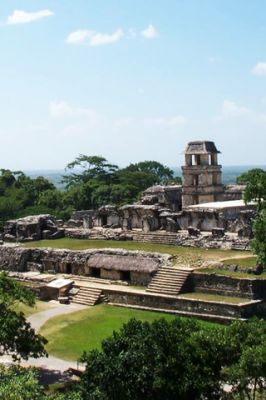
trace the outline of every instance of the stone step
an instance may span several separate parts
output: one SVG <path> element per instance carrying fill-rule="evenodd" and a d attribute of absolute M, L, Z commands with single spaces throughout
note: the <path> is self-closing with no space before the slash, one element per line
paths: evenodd
<path fill-rule="evenodd" d="M 163 276 L 163 275 L 171 277 L 176 276 L 180 277 L 181 276 L 185 276 L 189 275 L 190 272 L 186 272 L 178 270 L 160 270 L 162 269 L 158 270 L 159 274 Z"/>
<path fill-rule="evenodd" d="M 96 303 L 95 299 L 86 299 L 80 298 L 76 298 L 72 300 L 72 303 L 77 303 L 87 305 L 91 305 L 91 306 L 96 304 Z"/>
<path fill-rule="evenodd" d="M 98 295 L 97 297 L 89 296 L 77 296 L 73 297 L 73 300 L 80 300 L 92 302 L 93 300 L 94 302 L 98 300 Z"/>
<path fill-rule="evenodd" d="M 168 274 L 163 274 L 157 273 L 154 277 L 153 279 L 159 278 L 160 280 L 171 281 L 182 281 L 189 275 L 181 275 L 177 276 L 173 274 L 174 275 Z"/>
<path fill-rule="evenodd" d="M 108 304 L 112 306 L 124 307 L 125 308 L 138 309 L 142 310 L 159 312 L 163 313 L 174 314 L 178 316 L 193 317 L 199 319 L 221 323 L 225 324 L 229 324 L 234 321 L 246 321 L 246 319 L 242 318 L 231 317 L 212 314 L 200 313 L 188 311 L 184 311 L 173 309 L 167 309 L 152 307 L 133 305 L 118 303 L 109 302 Z"/>
<path fill-rule="evenodd" d="M 75 294 L 75 298 L 84 298 L 93 299 L 97 299 L 98 297 L 98 295 L 94 294 L 86 293 L 86 294 L 84 293 L 80 294 L 79 292 L 76 296 Z"/>
<path fill-rule="evenodd" d="M 158 293 L 162 291 L 162 290 L 167 291 L 173 291 L 177 293 L 179 293 L 179 289 L 180 290 L 182 286 L 181 284 L 179 285 L 172 286 L 158 285 L 153 285 L 148 287 L 147 290 L 148 291 L 158 291 Z"/>
<path fill-rule="evenodd" d="M 74 288 L 79 289 L 79 292 L 85 291 L 84 292 L 88 291 L 98 293 L 100 289 L 95 287 L 85 286 L 80 286 L 76 284 L 76 285 L 73 286 Z"/>
<path fill-rule="evenodd" d="M 183 278 L 188 276 L 190 274 L 180 274 L 176 272 L 174 273 L 163 272 L 163 273 L 158 270 L 158 272 L 153 276 L 155 277 L 160 276 L 161 278 L 168 279 L 183 279 Z"/>
<path fill-rule="evenodd" d="M 190 274 L 190 271 L 180 269 L 166 266 L 160 267 L 148 286 L 147 291 L 150 292 L 160 294 L 160 293 L 172 295 L 172 294 L 176 295 L 180 293 L 187 279 Z"/>
<path fill-rule="evenodd" d="M 81 290 L 80 288 L 78 293 L 80 294 L 84 294 L 88 293 L 98 295 L 99 293 L 99 289 L 93 288 L 86 288 L 85 290 L 83 289 Z"/>
<path fill-rule="evenodd" d="M 71 296 L 71 302 L 80 304 L 89 305 L 94 305 L 101 300 L 102 290 L 97 288 L 91 287 L 86 287 L 82 286 L 80 287 L 75 285 L 75 288 L 79 288 L 79 290 L 77 294 Z"/>
<path fill-rule="evenodd" d="M 160 289 L 164 288 L 171 289 L 171 290 L 174 289 L 182 287 L 182 283 L 180 283 L 173 285 L 169 285 L 165 283 L 153 283 L 148 286 L 149 289 L 153 289 L 153 290 L 157 288 Z"/>
<path fill-rule="evenodd" d="M 183 282 L 185 276 L 186 278 L 187 276 L 188 275 L 179 277 L 166 275 L 161 274 L 157 274 L 153 279 L 153 281 L 157 281 L 156 280 L 160 281 L 169 282 L 169 283 L 174 282 Z"/>

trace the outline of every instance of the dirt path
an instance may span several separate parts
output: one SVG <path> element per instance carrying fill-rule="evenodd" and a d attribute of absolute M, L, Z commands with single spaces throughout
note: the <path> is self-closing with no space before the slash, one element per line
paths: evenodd
<path fill-rule="evenodd" d="M 87 308 L 87 306 L 85 306 L 77 304 L 72 303 L 67 305 L 63 304 L 59 304 L 54 307 L 35 314 L 34 314 L 27 318 L 28 321 L 35 330 L 38 331 L 45 322 L 51 318 L 52 318 L 56 316 L 67 314 Z"/>
<path fill-rule="evenodd" d="M 87 306 L 76 304 L 72 304 L 68 305 L 58 304 L 57 306 L 52 308 L 30 316 L 27 320 L 31 323 L 32 328 L 37 332 L 43 324 L 51 318 L 61 315 L 67 314 L 87 308 Z M 46 369 L 47 370 L 56 370 L 62 372 L 70 368 L 77 368 L 81 369 L 83 367 L 78 366 L 77 362 L 63 360 L 49 355 L 48 357 L 34 358 L 30 358 L 26 361 L 22 361 L 21 364 L 23 366 L 32 366 Z M 12 364 L 13 362 L 11 357 L 7 356 L 2 356 L 0 359 L 0 363 L 7 364 Z"/>

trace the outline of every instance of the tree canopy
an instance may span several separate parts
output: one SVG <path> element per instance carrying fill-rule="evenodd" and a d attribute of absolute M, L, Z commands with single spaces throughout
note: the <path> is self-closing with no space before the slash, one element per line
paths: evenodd
<path fill-rule="evenodd" d="M 257 256 L 257 262 L 266 268 L 266 171 L 260 168 L 256 168 L 248 171 L 249 172 L 244 173 L 237 178 L 237 182 L 240 183 L 247 184 L 244 193 L 244 201 L 247 203 L 251 201 L 256 201 L 258 214 L 253 224 L 253 230 L 254 238 L 251 242 L 251 246 Z"/>
<path fill-rule="evenodd" d="M 265 362 L 266 322 L 255 319 L 247 322 L 238 321 L 234 322 L 228 327 L 208 327 L 195 320 L 177 318 L 169 323 L 163 319 L 150 324 L 134 320 L 129 321 L 119 332 L 114 332 L 113 336 L 102 342 L 102 350 L 96 350 L 83 354 L 82 361 L 86 363 L 86 370 L 81 383 L 81 392 L 83 400 L 95 399 L 100 400 L 145 400 L 168 400 L 177 399 L 181 400 L 234 399 L 256 399 L 256 394 L 265 393 L 266 363 Z M 227 395 L 224 391 L 224 384 L 232 384 L 232 391 Z"/>
<path fill-rule="evenodd" d="M 15 310 L 15 305 L 19 302 L 33 306 L 35 299 L 33 292 L 13 279 L 8 277 L 5 273 L 0 273 L 0 356 L 5 354 L 10 355 L 15 359 L 26 359 L 29 357 L 38 357 L 46 354 L 44 346 L 47 342 L 45 338 L 35 333 L 34 329 L 32 329 L 30 325 L 26 320 L 24 314 Z"/>
<path fill-rule="evenodd" d="M 260 168 L 256 168 L 248 171 L 240 175 L 237 179 L 237 183 L 241 184 L 245 184 L 246 186 L 244 193 L 244 199 L 246 203 L 252 201 L 256 201 L 258 204 L 258 209 L 261 209 L 266 200 L 266 171 Z"/>
<path fill-rule="evenodd" d="M 133 164 L 121 169 L 117 166 L 108 162 L 103 156 L 92 156 L 80 155 L 72 162 L 67 165 L 66 172 L 74 171 L 62 177 L 67 189 L 64 197 L 64 201 L 69 207 L 73 206 L 76 209 L 81 209 L 96 208 L 106 204 L 121 205 L 134 202 L 140 197 L 141 192 L 153 185 L 158 184 L 180 184 L 180 178 L 175 177 L 172 170 L 156 161 L 146 161 Z"/>
<path fill-rule="evenodd" d="M 89 156 L 81 154 L 66 166 L 66 173 L 63 177 L 64 190 L 60 191 L 48 180 L 40 176 L 36 178 L 30 178 L 20 171 L 0 170 L 0 220 L 2 224 L 9 219 L 23 217 L 29 215 L 50 213 L 59 218 L 68 219 L 74 210 L 93 209 L 109 204 L 118 206 L 135 202 L 144 190 L 155 184 L 179 184 L 182 179 L 175 177 L 171 169 L 155 161 L 147 161 L 131 164 L 124 168 L 120 168 L 114 164 L 109 163 L 103 156 Z"/>

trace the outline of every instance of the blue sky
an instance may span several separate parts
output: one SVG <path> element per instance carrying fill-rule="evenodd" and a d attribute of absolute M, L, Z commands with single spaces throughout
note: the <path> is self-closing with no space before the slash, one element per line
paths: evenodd
<path fill-rule="evenodd" d="M 122 166 L 137 161 L 154 159 L 170 166 L 180 166 L 183 162 L 182 152 L 189 140 L 213 140 L 221 151 L 220 161 L 225 165 L 253 165 L 266 164 L 266 2 L 262 0 L 122 0 L 57 0 L 7 0 L 0 5 L 0 102 L 1 168 L 22 169 L 62 169 L 79 154 L 103 155 L 110 161 Z"/>

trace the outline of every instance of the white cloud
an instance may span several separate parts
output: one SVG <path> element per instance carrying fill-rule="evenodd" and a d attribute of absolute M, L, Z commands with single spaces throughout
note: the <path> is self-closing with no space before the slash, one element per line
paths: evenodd
<path fill-rule="evenodd" d="M 157 35 L 158 37 L 158 33 L 154 26 L 151 24 L 149 24 L 149 26 L 143 30 L 142 29 L 141 34 L 144 38 L 148 39 L 152 39 L 156 37 Z"/>
<path fill-rule="evenodd" d="M 172 127 L 185 125 L 187 123 L 187 119 L 183 116 L 181 115 L 177 115 L 169 118 L 158 117 L 160 118 L 150 118 L 144 119 L 144 123 L 147 125 L 153 126 L 157 126 Z"/>
<path fill-rule="evenodd" d="M 266 62 L 259 62 L 253 67 L 252 72 L 255 75 L 261 76 L 266 75 Z"/>
<path fill-rule="evenodd" d="M 36 20 L 51 16 L 55 15 L 54 14 L 53 12 L 47 9 L 43 10 L 42 10 L 35 12 L 26 12 L 22 10 L 14 10 L 13 14 L 9 16 L 8 15 L 7 22 L 6 20 L 7 25 L 11 25 L 29 23 Z"/>
<path fill-rule="evenodd" d="M 55 118 L 74 118 L 83 117 L 87 119 L 90 124 L 94 125 L 98 123 L 100 119 L 100 117 L 98 113 L 94 110 L 90 108 L 85 108 L 75 107 L 64 101 L 51 101 L 49 105 L 49 107 L 50 115 Z"/>
<path fill-rule="evenodd" d="M 66 42 L 70 44 L 78 44 L 82 43 L 91 36 L 91 31 L 85 30 L 78 30 L 69 34 L 67 38 L 66 37 Z"/>
<path fill-rule="evenodd" d="M 122 30 L 120 29 L 117 30 L 111 34 L 96 33 L 92 35 L 91 39 L 90 40 L 90 45 L 93 46 L 97 46 L 101 45 L 110 44 L 114 43 L 118 41 L 122 38 L 124 34 Z"/>
<path fill-rule="evenodd" d="M 253 123 L 261 125 L 265 125 L 266 121 L 266 114 L 263 113 L 255 110 L 238 104 L 232 101 L 226 100 L 225 99 L 222 105 L 222 109 L 221 114 L 213 119 L 215 123 L 216 122 L 224 121 L 233 119 L 237 121 L 241 121 L 242 120 L 246 122 L 244 123 L 250 122 L 248 123 Z"/>
<path fill-rule="evenodd" d="M 243 106 L 241 106 L 232 101 L 226 100 L 224 100 L 222 108 L 222 113 L 223 117 L 240 117 L 250 115 L 252 114 L 252 110 L 249 109 Z"/>
<path fill-rule="evenodd" d="M 124 35 L 122 29 L 117 29 L 117 30 L 110 34 L 102 33 L 89 30 L 78 30 L 70 33 L 66 39 L 67 44 L 83 44 L 88 45 L 93 47 L 103 45 L 112 44 L 118 42 Z"/>

